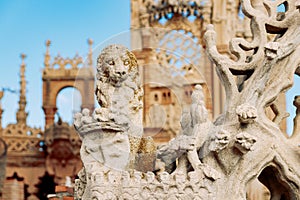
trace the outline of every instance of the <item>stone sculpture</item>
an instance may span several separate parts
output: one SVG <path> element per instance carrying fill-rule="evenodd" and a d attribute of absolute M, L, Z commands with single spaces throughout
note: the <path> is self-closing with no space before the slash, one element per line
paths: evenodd
<path fill-rule="evenodd" d="M 246 199 L 245 189 L 247 185 L 256 178 L 269 189 L 272 199 L 300 199 L 299 147 L 293 137 L 287 139 L 280 130 L 278 124 L 278 116 L 276 121 L 272 121 L 265 115 L 265 109 L 269 106 L 276 104 L 276 99 L 280 93 L 292 86 L 293 76 L 299 65 L 300 42 L 299 31 L 300 15 L 299 10 L 300 6 L 299 1 L 263 1 L 264 10 L 254 8 L 250 0 L 243 0 L 242 4 L 243 12 L 251 21 L 253 40 L 250 42 L 240 38 L 232 39 L 229 45 L 231 53 L 236 57 L 232 59 L 218 53 L 216 45 L 216 34 L 212 25 L 208 26 L 204 37 L 208 54 L 216 66 L 216 70 L 226 91 L 226 108 L 223 114 L 214 124 L 211 134 L 211 141 L 212 145 L 203 161 L 221 173 L 221 178 L 216 181 L 215 185 L 225 184 L 230 185 L 226 190 L 218 189 L 215 196 L 219 199 L 225 196 L 229 199 Z M 235 77 L 242 75 L 248 78 L 238 84 Z M 284 12 L 279 13 L 276 8 L 281 5 L 285 7 Z M 281 115 L 281 111 L 274 114 Z"/>
<path fill-rule="evenodd" d="M 129 50 L 122 46 L 118 45 L 111 45 L 104 49 L 98 58 L 97 67 L 97 80 L 95 92 L 100 108 L 96 108 L 92 115 L 88 109 L 83 109 L 81 113 L 74 114 L 74 125 L 82 140 L 82 144 L 80 152 L 84 167 L 79 174 L 79 179 L 75 182 L 78 189 L 77 195 L 85 199 L 92 199 L 93 195 L 99 199 L 101 195 L 98 190 L 97 185 L 99 177 L 97 174 L 102 173 L 111 173 L 108 179 L 110 183 L 114 182 L 114 171 L 124 171 L 135 167 L 139 168 L 137 163 L 142 161 L 146 158 L 150 166 L 152 161 L 154 161 L 153 154 L 153 141 L 149 138 L 142 138 L 143 131 L 142 122 L 142 99 L 143 91 L 139 81 L 136 58 Z M 138 156 L 138 152 L 144 154 Z M 113 196 L 113 193 L 105 196 Z"/>
<path fill-rule="evenodd" d="M 226 90 L 226 105 L 224 113 L 213 123 L 208 120 L 206 108 L 204 106 L 201 86 L 196 86 L 193 94 L 190 110 L 183 113 L 181 122 L 182 128 L 182 134 L 172 140 L 166 145 L 157 150 L 157 160 L 165 163 L 166 171 L 160 171 L 158 176 L 151 172 L 140 172 L 134 164 L 140 147 L 144 146 L 152 151 L 143 150 L 147 152 L 153 152 L 153 146 L 150 139 L 142 139 L 142 123 L 141 119 L 142 105 L 142 90 L 138 80 L 137 67 L 133 54 L 123 47 L 116 45 L 112 45 L 104 49 L 98 58 L 96 95 L 100 106 L 91 117 L 87 110 L 75 116 L 75 126 L 83 141 L 81 151 L 84 168 L 79 174 L 79 178 L 76 182 L 77 199 L 229 199 L 246 199 L 247 186 L 252 182 L 257 179 L 269 189 L 272 199 L 300 199 L 299 145 L 298 128 L 295 129 L 292 137 L 286 138 L 279 128 L 278 121 L 283 112 L 274 112 L 277 118 L 274 122 L 266 116 L 265 109 L 269 106 L 276 106 L 276 99 L 279 94 L 291 86 L 294 73 L 299 73 L 300 33 L 300 1 L 290 0 L 262 1 L 267 12 L 253 8 L 250 0 L 243 0 L 242 5 L 244 13 L 251 21 L 253 38 L 251 42 L 238 38 L 232 39 L 229 45 L 232 58 L 219 54 L 216 45 L 216 34 L 212 25 L 208 26 L 204 37 L 208 54 L 214 63 L 219 77 Z M 284 13 L 277 13 L 277 7 L 283 3 L 286 9 Z M 177 159 L 178 163 L 174 169 L 167 168 Z M 298 97 L 294 102 L 298 109 Z M 298 126 L 298 114 L 294 121 Z M 273 38 L 269 34 L 276 34 Z"/>

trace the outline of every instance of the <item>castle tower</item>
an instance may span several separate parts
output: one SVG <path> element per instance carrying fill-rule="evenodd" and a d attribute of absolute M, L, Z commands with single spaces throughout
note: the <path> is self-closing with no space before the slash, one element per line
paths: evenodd
<path fill-rule="evenodd" d="M 49 49 L 51 43 L 49 39 L 46 42 L 46 51 L 44 59 L 44 68 L 42 76 L 43 84 L 43 108 L 45 115 L 45 127 L 47 128 L 54 123 L 54 116 L 57 110 L 56 103 L 57 96 L 59 92 L 65 88 L 70 87 L 78 89 L 81 95 L 82 99 L 82 108 L 94 109 L 94 99 L 93 95 L 94 85 L 94 77 L 92 55 L 92 47 L 93 41 L 89 39 L 88 41 L 89 47 L 89 51 L 86 62 L 83 61 L 83 58 L 77 55 L 73 58 L 62 58 L 59 54 L 51 61 Z M 81 68 L 80 65 L 84 65 Z"/>
<path fill-rule="evenodd" d="M 17 122 L 14 124 L 10 124 L 6 127 L 2 129 L 1 133 L 1 137 L 7 146 L 6 159 L 6 168 L 5 177 L 12 177 L 16 172 L 23 178 L 22 185 L 27 184 L 29 185 L 28 190 L 30 196 L 32 193 L 31 199 L 35 198 L 33 194 L 36 189 L 32 183 L 35 183 L 38 179 L 44 172 L 44 168 L 45 162 L 43 148 L 43 133 L 41 129 L 29 127 L 26 120 L 28 115 L 26 111 L 26 81 L 25 74 L 26 66 L 24 60 L 26 56 L 25 54 L 21 54 L 20 77 L 20 86 L 19 107 L 16 116 Z M 24 187 L 17 187 L 20 189 L 19 193 L 15 193 L 13 184 L 10 187 L 8 182 L 7 187 L 4 188 L 5 192 L 5 198 L 10 199 L 24 199 Z M 5 180 L 10 182 L 10 179 Z M 8 188 L 12 188 L 11 190 Z"/>
<path fill-rule="evenodd" d="M 16 115 L 17 123 L 22 124 L 26 124 L 26 122 L 28 114 L 25 110 L 27 102 L 26 99 L 26 81 L 25 74 L 26 66 L 24 61 L 26 57 L 26 55 L 25 54 L 21 54 L 22 64 L 21 62 L 20 71 L 20 93 L 19 100 L 18 105 L 19 103 L 19 108 Z"/>

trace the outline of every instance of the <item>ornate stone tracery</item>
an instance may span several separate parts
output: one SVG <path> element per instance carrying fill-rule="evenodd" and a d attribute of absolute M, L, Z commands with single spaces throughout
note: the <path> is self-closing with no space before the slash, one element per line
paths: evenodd
<path fill-rule="evenodd" d="M 145 93 L 144 104 L 144 125 L 147 130 L 147 134 L 154 136 L 156 141 L 161 141 L 158 135 L 170 135 L 171 138 L 178 134 L 180 130 L 179 118 L 181 111 L 191 103 L 190 98 L 191 93 L 196 84 L 201 84 L 204 90 L 206 106 L 209 112 L 209 117 L 215 119 L 223 110 L 223 106 L 225 97 L 222 86 L 219 82 L 216 74 L 212 69 L 212 65 L 205 53 L 205 45 L 203 41 L 203 37 L 205 30 L 206 24 L 214 24 L 217 30 L 224 33 L 218 36 L 218 48 L 224 54 L 228 53 L 228 42 L 231 37 L 249 35 L 246 23 L 248 21 L 239 17 L 240 4 L 238 0 L 230 1 L 209 0 L 191 1 L 161 1 L 131 0 L 131 18 L 132 42 L 131 47 L 137 56 L 138 62 L 141 66 L 142 70 L 142 81 Z M 153 126 L 148 116 L 150 111 L 160 105 L 161 113 L 165 113 L 166 118 L 164 126 L 154 127 L 160 131 L 155 130 L 150 131 Z M 168 106 L 161 102 L 158 97 L 167 90 L 171 91 L 171 99 Z M 159 75 L 163 73 L 169 78 L 163 78 Z M 177 117 L 172 118 L 167 116 L 174 115 L 175 112 Z"/>
<path fill-rule="evenodd" d="M 195 67 L 199 66 L 200 62 L 201 52 L 201 48 L 199 42 L 197 38 L 193 37 L 191 32 L 187 32 L 183 30 L 179 31 L 173 30 L 166 33 L 158 39 L 159 43 L 157 50 L 157 59 L 160 66 L 167 69 L 169 68 L 168 73 L 174 77 L 179 75 L 184 76 L 188 73 L 193 73 L 197 74 L 198 73 Z"/>

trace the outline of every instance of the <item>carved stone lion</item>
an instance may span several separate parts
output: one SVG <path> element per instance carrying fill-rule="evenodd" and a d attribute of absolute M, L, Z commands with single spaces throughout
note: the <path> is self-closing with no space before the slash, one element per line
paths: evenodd
<path fill-rule="evenodd" d="M 101 108 L 95 110 L 96 117 L 100 121 L 111 121 L 124 125 L 129 123 L 142 124 L 142 101 L 143 91 L 139 79 L 137 63 L 135 56 L 127 48 L 120 45 L 114 45 L 107 46 L 102 52 L 97 59 L 97 73 L 96 75 L 97 81 L 95 93 L 98 101 Z M 139 137 L 142 133 L 138 133 Z"/>
<path fill-rule="evenodd" d="M 97 97 L 98 102 L 101 107 L 96 109 L 94 117 L 97 121 L 106 122 L 110 122 L 123 127 L 128 127 L 128 132 L 132 155 L 131 162 L 134 162 L 134 157 L 139 148 L 143 132 L 142 120 L 143 96 L 143 90 L 139 78 L 137 61 L 133 53 L 129 51 L 126 47 L 114 44 L 103 49 L 97 60 L 97 72 L 96 76 L 97 80 L 95 93 Z"/>
<path fill-rule="evenodd" d="M 97 97 L 99 104 L 103 107 L 107 107 L 111 105 L 111 100 L 107 93 L 109 89 L 114 88 L 118 88 L 124 86 L 131 88 L 135 93 L 140 96 L 134 96 L 141 98 L 142 96 L 140 83 L 138 79 L 137 61 L 133 53 L 128 50 L 127 48 L 120 45 L 114 45 L 109 46 L 105 48 L 99 56 L 97 60 L 97 72 L 96 76 L 97 80 L 97 85 L 95 93 Z"/>

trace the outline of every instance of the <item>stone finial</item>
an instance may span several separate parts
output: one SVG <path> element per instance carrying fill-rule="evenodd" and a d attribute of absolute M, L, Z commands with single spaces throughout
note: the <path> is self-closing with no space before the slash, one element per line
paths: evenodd
<path fill-rule="evenodd" d="M 208 119 L 208 112 L 205 106 L 204 95 L 203 90 L 201 85 L 196 85 L 191 97 L 192 99 L 192 103 L 190 111 L 191 119 L 191 125 L 193 128 L 196 124 L 205 123 Z"/>
<path fill-rule="evenodd" d="M 19 110 L 18 108 L 16 119 L 17 117 L 17 123 L 26 124 L 26 121 L 28 113 L 25 112 L 26 104 L 27 104 L 26 97 L 26 83 L 25 72 L 26 68 L 25 61 L 26 55 L 25 54 L 21 54 L 22 64 L 21 62 L 20 71 L 20 95 L 18 105 L 19 103 Z"/>
<path fill-rule="evenodd" d="M 49 48 L 51 44 L 51 41 L 50 40 L 46 40 L 45 44 L 46 46 L 46 51 L 44 61 L 45 69 L 48 69 L 50 66 L 50 57 Z"/>
<path fill-rule="evenodd" d="M 27 55 L 23 53 L 22 52 L 20 56 L 22 60 L 22 63 L 24 63 L 24 59 L 28 56 Z"/>
<path fill-rule="evenodd" d="M 91 69 L 93 66 L 92 51 L 93 40 L 89 38 L 87 41 L 89 46 L 88 59 L 88 65 Z"/>

